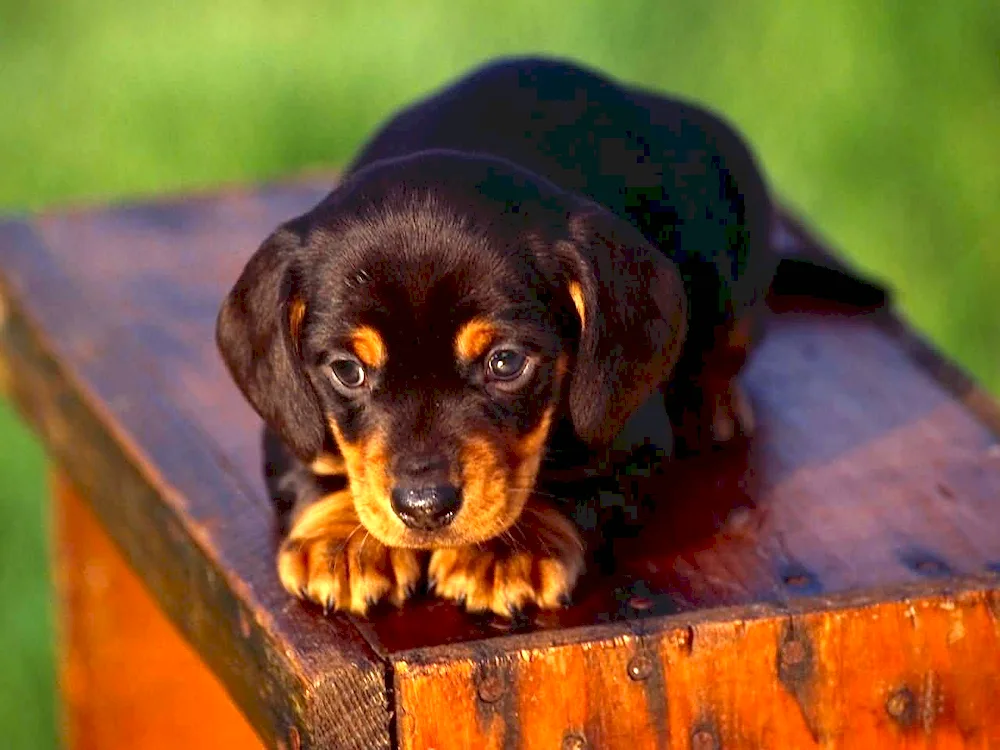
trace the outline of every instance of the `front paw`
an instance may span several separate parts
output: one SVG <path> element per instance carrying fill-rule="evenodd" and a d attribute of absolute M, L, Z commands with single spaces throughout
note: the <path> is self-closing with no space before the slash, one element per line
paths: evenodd
<path fill-rule="evenodd" d="M 320 605 L 327 611 L 348 611 L 363 616 L 373 604 L 387 598 L 398 606 L 406 600 L 419 582 L 422 573 L 419 558 L 414 550 L 389 548 L 370 535 L 353 514 L 353 509 L 338 492 L 308 507 L 296 521 L 288 537 L 280 547 L 277 562 L 279 576 L 283 586 L 292 594 Z"/>
<path fill-rule="evenodd" d="M 434 550 L 430 560 L 427 576 L 436 595 L 464 604 L 469 611 L 478 612 L 489 611 L 509 618 L 532 604 L 542 609 L 554 609 L 565 605 L 584 566 L 583 544 L 574 525 L 554 508 L 542 507 L 529 503 L 516 524 L 502 535 L 479 545 Z"/>

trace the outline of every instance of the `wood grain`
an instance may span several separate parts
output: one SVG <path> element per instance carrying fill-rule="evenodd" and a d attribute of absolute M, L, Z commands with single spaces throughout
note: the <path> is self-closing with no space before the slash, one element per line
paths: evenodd
<path fill-rule="evenodd" d="M 395 683 L 400 710 L 400 747 L 410 750 L 464 748 L 590 748 L 636 750 L 671 748 L 991 748 L 1000 743 L 1000 724 L 994 708 L 1000 693 L 1000 601 L 994 591 L 974 589 L 952 596 L 862 602 L 842 607 L 792 608 L 782 614 L 720 610 L 714 616 L 655 618 L 638 628 L 615 628 L 618 634 L 580 632 L 581 640 L 542 648 L 508 640 L 502 651 L 482 646 L 420 651 L 397 657 Z"/>
<path fill-rule="evenodd" d="M 773 325 L 743 377 L 760 423 L 754 439 L 635 480 L 635 492 L 652 499 L 650 514 L 618 543 L 614 572 L 600 576 L 593 564 L 569 610 L 511 623 L 468 616 L 449 604 L 420 597 L 400 611 L 383 607 L 366 620 L 322 614 L 286 596 L 274 573 L 274 517 L 262 483 L 259 422 L 225 374 L 212 340 L 216 308 L 249 255 L 276 224 L 312 206 L 330 181 L 318 180 L 103 208 L 67 210 L 0 225 L 0 388 L 15 400 L 166 614 L 219 678 L 266 744 L 289 747 L 389 747 L 417 726 L 434 738 L 433 719 L 419 713 L 491 667 L 518 684 L 517 698 L 499 698 L 454 732 L 492 733 L 510 747 L 527 747 L 525 736 L 556 747 L 570 729 L 612 743 L 619 734 L 689 739 L 696 713 L 718 737 L 770 737 L 772 718 L 806 699 L 775 693 L 754 724 L 732 695 L 743 660 L 761 660 L 753 679 L 766 679 L 765 661 L 791 611 L 810 602 L 817 642 L 835 691 L 809 687 L 818 704 L 869 711 L 850 697 L 853 660 L 874 667 L 863 641 L 891 650 L 890 634 L 871 623 L 901 621 L 895 609 L 866 620 L 873 607 L 897 607 L 902 589 L 930 602 L 980 600 L 961 608 L 965 630 L 985 661 L 997 653 L 981 617 L 1000 568 L 1000 448 L 1000 408 L 965 376 L 889 313 L 856 314 L 831 306 L 775 303 Z M 948 677 L 967 657 L 918 639 L 943 630 L 945 614 L 930 614 L 918 633 L 899 628 L 886 675 L 906 678 L 917 693 L 932 666 L 959 707 L 997 687 L 984 676 Z M 540 718 L 515 731 L 508 724 L 511 716 L 541 716 L 523 686 L 547 696 L 550 684 L 596 685 L 551 698 L 560 727 L 545 729 Z M 698 644 L 723 643 L 700 663 L 663 645 L 695 622 L 714 623 Z M 787 217 L 780 223 L 783 253 L 830 258 Z M 639 637 L 655 658 L 654 676 L 637 682 L 622 677 Z M 830 708 L 814 708 L 802 725 L 821 738 L 838 732 Z M 687 705 L 683 690 L 706 699 Z"/>
<path fill-rule="evenodd" d="M 222 748 L 254 748 L 263 746 L 222 685 L 170 623 L 99 524 L 92 511 L 62 476 L 52 477 L 55 535 L 55 563 L 59 618 L 60 687 L 63 698 L 63 734 L 66 747 L 75 750 L 124 750 L 139 747 L 151 750 L 181 747 L 191 750 Z"/>

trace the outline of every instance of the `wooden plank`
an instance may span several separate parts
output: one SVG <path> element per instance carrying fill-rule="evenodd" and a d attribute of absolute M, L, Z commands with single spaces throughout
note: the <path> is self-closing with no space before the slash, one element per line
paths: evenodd
<path fill-rule="evenodd" d="M 199 656 L 168 621 L 87 506 L 65 479 L 57 474 L 52 479 L 55 535 L 55 571 L 59 603 L 60 688 L 63 700 L 63 733 L 66 746 L 74 750 L 122 750 L 139 747 L 151 750 L 182 747 L 192 750 L 236 747 L 249 749 L 263 746 L 214 674 L 202 662 Z"/>
<path fill-rule="evenodd" d="M 860 601 L 840 607 L 794 607 L 780 614 L 751 609 L 645 620 L 642 627 L 615 627 L 616 633 L 581 630 L 578 641 L 542 647 L 521 636 L 506 640 L 502 651 L 479 643 L 402 654 L 397 657 L 395 684 L 400 713 L 399 747 L 409 749 L 564 747 L 638 750 L 670 748 L 950 748 L 990 748 L 1000 743 L 1000 715 L 994 710 L 1000 691 L 1000 601 L 995 590 L 974 587 L 955 595 L 906 597 L 894 600 Z"/>

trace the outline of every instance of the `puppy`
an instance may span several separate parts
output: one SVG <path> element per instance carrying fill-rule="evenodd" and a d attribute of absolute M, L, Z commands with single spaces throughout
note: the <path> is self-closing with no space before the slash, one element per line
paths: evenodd
<path fill-rule="evenodd" d="M 232 377 L 266 424 L 266 477 L 280 512 L 289 519 L 276 564 L 285 589 L 326 608 L 362 614 L 382 599 L 400 605 L 425 578 L 434 592 L 469 609 L 509 615 L 525 607 L 556 608 L 567 601 L 584 566 L 584 545 L 561 497 L 546 485 L 546 471 L 601 465 L 626 422 L 652 395 L 662 396 L 680 450 L 698 450 L 751 427 L 751 413 L 734 380 L 757 336 L 758 312 L 778 263 L 769 245 L 770 203 L 763 179 L 746 144 L 727 124 L 699 107 L 632 88 L 570 63 L 520 58 L 488 65 L 393 117 L 361 152 L 337 187 L 317 207 L 279 227 L 254 254 L 221 308 L 216 340 Z"/>

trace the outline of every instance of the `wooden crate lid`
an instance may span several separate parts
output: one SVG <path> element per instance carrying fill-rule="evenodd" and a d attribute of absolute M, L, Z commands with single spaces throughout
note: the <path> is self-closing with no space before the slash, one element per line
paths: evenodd
<path fill-rule="evenodd" d="M 459 713 L 479 705 L 479 742 L 524 720 L 517 706 L 465 688 L 481 684 L 486 664 L 543 691 L 546 681 L 581 680 L 614 693 L 626 672 L 633 678 L 636 643 L 690 651 L 690 638 L 724 624 L 749 638 L 755 624 L 767 623 L 771 677 L 783 679 L 774 661 L 795 612 L 807 618 L 947 599 L 951 607 L 993 607 L 1000 562 L 1000 412 L 994 403 L 890 314 L 848 315 L 833 309 L 783 309 L 745 376 L 760 422 L 755 442 L 674 467 L 653 488 L 663 496 L 657 523 L 622 547 L 617 577 L 585 579 L 574 608 L 510 629 L 495 621 L 472 618 L 443 602 L 421 601 L 365 619 L 324 616 L 286 596 L 273 573 L 273 515 L 261 479 L 258 421 L 225 374 L 214 346 L 213 327 L 218 304 L 252 251 L 276 224 L 314 204 L 329 189 L 327 180 L 113 207 L 52 213 L 0 225 L 3 327 L 0 337 L 0 382 L 39 430 L 53 459 L 68 472 L 164 608 L 225 683 L 262 736 L 275 743 L 374 748 L 409 742 L 418 712 L 439 698 Z M 646 679 L 649 728 L 686 722 L 715 742 L 721 731 L 703 707 L 686 709 L 672 697 L 670 718 Z M 782 219 L 780 237 L 788 253 L 822 253 L 799 227 Z M 801 710 L 814 740 L 825 724 Z M 728 666 L 721 662 L 709 682 L 725 683 Z M 564 719 L 574 710 L 571 700 L 551 709 Z M 807 640 L 795 647 L 810 657 L 820 647 Z M 621 660 L 618 682 L 601 672 Z M 996 648 L 982 657 L 998 662 Z"/>

